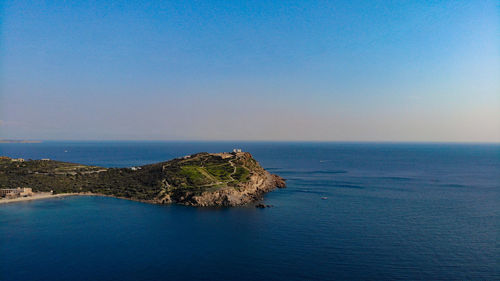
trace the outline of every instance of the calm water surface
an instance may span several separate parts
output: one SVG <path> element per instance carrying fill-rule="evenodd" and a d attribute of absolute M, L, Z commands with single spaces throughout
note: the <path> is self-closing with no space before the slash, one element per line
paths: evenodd
<path fill-rule="evenodd" d="M 161 161 L 201 151 L 218 152 L 240 147 L 249 152 L 267 169 L 288 179 L 288 188 L 266 194 L 264 202 L 275 206 L 268 209 L 257 209 L 252 206 L 220 209 L 152 205 L 112 198 L 90 197 L 76 197 L 0 205 L 0 280 L 302 280 L 330 280 L 337 279 L 380 280 L 400 279 L 423 280 L 500 280 L 500 145 L 335 143 L 247 143 L 101 142 L 46 142 L 39 144 L 0 144 L 0 155 L 37 159 L 45 158 L 111 167 L 126 167 Z"/>

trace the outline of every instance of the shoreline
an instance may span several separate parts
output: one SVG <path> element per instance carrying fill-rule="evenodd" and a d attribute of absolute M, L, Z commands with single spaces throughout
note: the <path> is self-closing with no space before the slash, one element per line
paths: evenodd
<path fill-rule="evenodd" d="M 69 193 L 53 194 L 48 193 L 44 194 L 40 194 L 28 197 L 22 197 L 10 199 L 0 199 L 0 205 L 3 204 L 31 201 L 44 199 L 57 198 L 65 197 L 69 196 L 73 196 L 80 195 L 77 193 Z"/>
<path fill-rule="evenodd" d="M 92 193 L 86 192 L 84 193 L 71 193 L 49 194 L 50 193 L 43 194 L 39 194 L 35 196 L 28 197 L 24 197 L 9 199 L 0 199 L 0 205 L 4 204 L 24 202 L 31 201 L 47 199 L 56 198 L 61 198 L 73 196 L 93 196 L 110 197 L 119 199 L 123 199 L 133 201 L 152 204 L 156 203 L 152 201 L 140 200 L 131 198 L 119 197 L 111 195 Z"/>
<path fill-rule="evenodd" d="M 152 200 L 147 200 L 131 198 L 122 197 L 104 194 L 85 192 L 80 193 L 71 193 L 49 194 L 50 193 L 44 194 L 39 194 L 38 196 L 26 197 L 22 197 L 10 199 L 0 199 L 0 205 L 17 203 L 49 199 L 58 198 L 62 198 L 74 196 L 86 196 L 107 197 L 138 202 L 147 204 L 158 205 L 167 205 L 176 204 L 172 202 L 168 203 L 163 203 L 158 201 Z M 204 208 L 218 208 L 222 206 L 201 206 L 181 204 L 177 204 L 183 206 L 190 206 Z M 224 206 L 225 207 L 235 207 L 242 206 L 251 205 L 252 201 L 242 205 L 234 206 Z M 261 200 L 256 200 L 255 203 L 259 202 Z"/>

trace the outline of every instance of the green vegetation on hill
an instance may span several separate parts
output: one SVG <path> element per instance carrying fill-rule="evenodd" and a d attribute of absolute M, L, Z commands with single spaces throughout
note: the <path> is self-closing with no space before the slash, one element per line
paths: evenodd
<path fill-rule="evenodd" d="M 50 160 L 31 160 L 23 162 L 18 162 L 6 157 L 0 157 L 0 188 L 32 187 L 34 191 L 54 191 L 54 193 L 85 192 L 90 192 L 143 200 L 154 200 L 166 194 L 174 196 L 182 196 L 187 191 L 195 193 L 227 187 L 235 187 L 248 181 L 252 173 L 261 173 L 265 172 L 248 153 L 217 154 L 199 153 L 188 157 L 134 168 L 107 168 L 69 163 Z"/>

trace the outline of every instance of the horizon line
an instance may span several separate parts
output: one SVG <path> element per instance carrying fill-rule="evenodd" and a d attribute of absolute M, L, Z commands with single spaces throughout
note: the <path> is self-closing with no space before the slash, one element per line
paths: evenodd
<path fill-rule="evenodd" d="M 426 141 L 418 140 L 420 141 L 402 140 L 246 140 L 242 139 L 226 140 L 216 140 L 178 139 L 24 139 L 2 138 L 0 141 L 27 142 L 101 142 L 99 141 L 106 142 L 235 142 L 262 143 L 266 142 L 271 143 L 282 143 L 286 142 L 291 143 L 395 143 L 434 144 L 500 144 L 500 141 Z"/>

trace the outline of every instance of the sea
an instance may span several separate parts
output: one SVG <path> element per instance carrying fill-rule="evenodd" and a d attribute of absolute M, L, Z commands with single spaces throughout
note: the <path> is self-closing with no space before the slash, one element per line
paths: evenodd
<path fill-rule="evenodd" d="M 500 144 L 270 142 L 190 142 L 114 141 L 64 142 L 48 141 L 43 143 L 0 144 L 0 155 L 30 159 L 45 158 L 108 167 L 129 167 L 163 161 L 198 152 L 221 152 L 239 148 L 252 154 L 265 169 L 286 178 L 288 187 L 267 193 L 262 202 L 274 207 L 261 209 L 252 204 L 244 207 L 222 208 L 202 208 L 173 205 L 155 205 L 112 198 L 79 196 L 0 205 L 0 280 L 26 281 L 31 280 L 500 280 Z"/>

